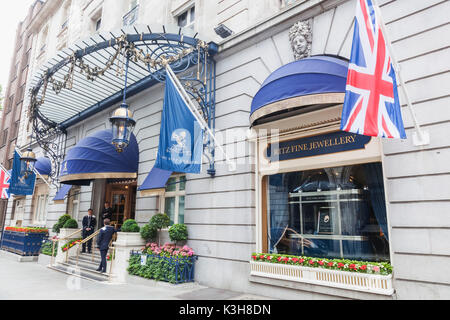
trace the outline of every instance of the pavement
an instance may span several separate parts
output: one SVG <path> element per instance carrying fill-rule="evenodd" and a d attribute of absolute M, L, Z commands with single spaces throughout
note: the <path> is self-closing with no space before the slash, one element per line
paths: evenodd
<path fill-rule="evenodd" d="M 207 287 L 194 283 L 176 285 L 144 279 L 136 278 L 128 284 L 116 284 L 100 283 L 87 280 L 55 271 L 35 262 L 20 262 L 0 255 L 0 300 L 119 300 L 267 300 L 268 298 L 237 292 Z"/>

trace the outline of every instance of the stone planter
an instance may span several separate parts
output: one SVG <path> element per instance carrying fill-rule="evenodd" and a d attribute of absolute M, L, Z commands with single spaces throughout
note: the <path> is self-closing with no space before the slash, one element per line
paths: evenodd
<path fill-rule="evenodd" d="M 117 232 L 117 240 L 113 244 L 115 251 L 115 257 L 112 263 L 112 281 L 119 283 L 126 283 L 128 262 L 130 255 L 131 251 L 141 250 L 145 245 L 145 240 L 141 236 L 139 232 L 135 233 Z"/>
<path fill-rule="evenodd" d="M 65 262 L 68 258 L 72 256 L 76 256 L 76 246 L 64 253 L 61 249 L 64 245 L 78 238 L 81 238 L 81 230 L 75 234 L 72 234 L 77 230 L 75 229 L 65 229 L 61 228 L 57 238 L 61 239 L 70 236 L 70 238 L 66 240 L 60 240 L 59 239 L 57 251 L 56 249 L 57 254 L 55 258 L 56 263 L 60 263 Z"/>

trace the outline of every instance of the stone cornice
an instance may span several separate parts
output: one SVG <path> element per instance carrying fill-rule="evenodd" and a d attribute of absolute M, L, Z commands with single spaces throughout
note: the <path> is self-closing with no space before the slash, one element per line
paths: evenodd
<path fill-rule="evenodd" d="M 297 22 L 301 20 L 309 19 L 350 0 L 303 0 L 294 5 L 289 6 L 278 13 L 258 23 L 251 27 L 244 30 L 225 39 L 219 43 L 219 56 L 224 57 L 258 43 L 289 28 Z"/>

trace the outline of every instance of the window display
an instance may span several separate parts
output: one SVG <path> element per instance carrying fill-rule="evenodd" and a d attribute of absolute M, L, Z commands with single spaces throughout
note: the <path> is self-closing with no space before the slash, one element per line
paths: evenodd
<path fill-rule="evenodd" d="M 270 253 L 278 253 L 316 257 L 331 258 L 341 258 L 361 260 L 380 261 L 389 260 L 389 247 L 383 179 L 381 163 L 371 163 L 365 164 L 321 169 L 299 172 L 292 172 L 273 175 L 268 177 L 267 203 L 268 213 L 268 246 Z"/>

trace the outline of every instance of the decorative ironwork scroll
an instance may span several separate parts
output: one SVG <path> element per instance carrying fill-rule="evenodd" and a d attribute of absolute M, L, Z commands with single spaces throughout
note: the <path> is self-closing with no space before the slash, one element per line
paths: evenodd
<path fill-rule="evenodd" d="M 51 102 L 60 94 L 65 92 L 76 91 L 77 87 L 87 82 L 107 81 L 113 77 L 123 77 L 126 57 L 130 57 L 132 67 L 139 71 L 140 78 L 127 88 L 128 92 L 133 89 L 131 95 L 139 92 L 156 83 L 164 82 L 166 75 L 165 67 L 168 63 L 178 76 L 188 93 L 197 103 L 202 116 L 213 131 L 215 126 L 215 63 L 213 56 L 217 51 L 217 45 L 191 37 L 184 36 L 180 29 L 178 34 L 168 33 L 154 33 L 147 25 L 147 32 L 139 32 L 135 27 L 131 27 L 137 32 L 132 34 L 125 34 L 109 39 L 99 35 L 103 41 L 99 42 L 92 37 L 86 42 L 86 46 L 67 55 L 44 72 L 31 90 L 29 113 L 33 128 L 33 132 L 40 147 L 45 150 L 52 161 L 52 178 L 56 181 L 59 174 L 59 167 L 65 152 L 62 141 L 67 128 L 97 112 L 117 104 L 116 96 L 88 107 L 79 112 L 75 112 L 67 119 L 60 121 L 51 118 L 49 109 L 44 107 L 47 100 Z M 210 167 L 208 171 L 211 175 L 215 175 L 214 162 L 214 143 L 208 139 L 204 145 L 208 152 L 207 156 L 210 160 Z M 120 88 L 116 95 L 120 96 L 124 92 Z"/>

